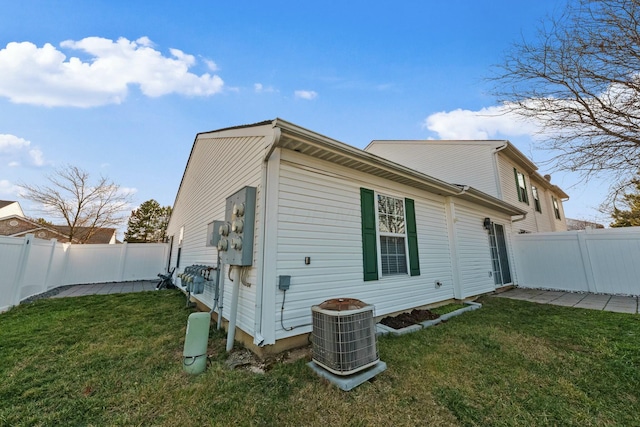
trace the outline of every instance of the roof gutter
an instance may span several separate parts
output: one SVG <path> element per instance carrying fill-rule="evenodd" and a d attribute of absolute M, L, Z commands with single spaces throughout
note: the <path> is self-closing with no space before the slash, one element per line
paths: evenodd
<path fill-rule="evenodd" d="M 419 172 L 404 166 L 330 138 L 297 126 L 277 118 L 274 122 L 274 127 L 282 129 L 282 135 L 286 135 L 292 138 L 310 145 L 323 148 L 328 149 L 341 155 L 356 159 L 368 165 L 374 166 L 388 171 L 390 170 L 396 174 L 400 175 L 424 182 L 435 189 L 442 192 L 444 196 L 461 194 L 460 187 Z M 283 146 L 285 143 L 285 138 L 280 138 L 280 140 L 271 147 L 267 154 L 268 157 L 276 146 Z"/>
<path fill-rule="evenodd" d="M 277 127 L 277 119 L 273 121 L 273 132 L 272 140 L 269 145 L 265 156 L 264 161 L 267 162 L 274 151 L 279 145 L 279 144 L 281 137 L 281 131 L 279 127 Z"/>

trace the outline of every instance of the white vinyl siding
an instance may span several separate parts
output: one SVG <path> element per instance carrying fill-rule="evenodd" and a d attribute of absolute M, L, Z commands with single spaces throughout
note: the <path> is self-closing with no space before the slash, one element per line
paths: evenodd
<path fill-rule="evenodd" d="M 259 222 L 262 165 L 269 128 L 265 127 L 261 129 L 265 136 L 257 135 L 236 137 L 232 134 L 216 138 L 208 134 L 202 134 L 198 136 L 193 148 L 174 207 L 166 234 L 175 236 L 172 254 L 171 267 L 175 266 L 178 249 L 179 229 L 184 226 L 184 239 L 182 245 L 180 267 L 176 272 L 181 271 L 186 267 L 195 264 L 215 265 L 217 260 L 217 249 L 206 245 L 207 231 L 207 224 L 214 220 L 224 220 L 226 198 L 245 186 L 257 186 L 256 226 L 254 244 L 254 252 L 263 226 Z M 255 263 L 245 280 L 253 286 L 240 286 L 237 326 L 248 333 L 253 331 L 254 323 L 256 280 L 256 268 Z M 213 287 L 207 285 L 203 294 L 193 296 L 210 307 L 213 305 Z M 232 285 L 228 278 L 225 282 L 224 301 L 230 301 Z M 229 318 L 229 304 L 225 304 L 223 316 Z M 228 267 L 224 273 L 225 278 L 228 273 Z"/>
<path fill-rule="evenodd" d="M 482 142 L 462 141 L 448 141 L 444 144 L 437 141 L 375 141 L 367 147 L 366 151 L 449 183 L 468 185 L 495 197 L 500 197 L 493 164 L 493 153 L 496 143 L 487 144 Z"/>
<path fill-rule="evenodd" d="M 452 298 L 453 294 L 451 263 L 443 198 L 408 187 L 289 151 L 283 149 L 278 202 L 277 275 L 291 275 L 291 286 L 287 294 L 284 315 L 284 327 L 310 324 L 311 306 L 332 298 L 357 298 L 374 305 L 378 316 Z M 408 275 L 386 276 L 376 281 L 363 281 L 363 270 L 360 198 L 360 186 L 365 186 L 387 194 L 403 194 L 415 200 L 421 275 L 412 277 Z M 276 323 L 276 338 L 280 338 L 311 331 L 310 325 L 288 332 L 283 330 L 278 316 Z M 274 308 L 279 315 L 283 294 L 278 290 Z M 444 284 L 439 289 L 433 285 L 437 279 Z M 311 263 L 305 266 L 304 257 L 310 257 Z"/>
<path fill-rule="evenodd" d="M 456 229 L 457 244 L 456 246 L 458 267 L 460 271 L 460 277 L 462 293 L 461 297 L 463 298 L 488 292 L 495 290 L 495 284 L 492 271 L 492 263 L 488 232 L 484 227 L 484 218 L 489 218 L 493 221 L 504 226 L 506 244 L 509 257 L 511 275 L 513 281 L 515 276 L 513 265 L 513 258 L 510 243 L 511 226 L 509 218 L 495 212 L 459 202 L 455 206 L 455 215 L 454 222 Z"/>
<path fill-rule="evenodd" d="M 514 168 L 518 171 L 523 173 L 526 184 L 527 192 L 530 192 L 531 181 L 530 176 L 526 173 L 517 165 L 501 153 L 498 153 L 497 158 L 503 197 L 502 198 L 504 201 L 527 211 L 526 218 L 513 224 L 514 230 L 523 230 L 527 232 L 535 232 L 539 230 L 536 219 L 534 204 L 521 202 L 518 195 L 518 188 L 514 176 Z M 531 194 L 527 193 L 529 199 Z M 544 204 L 542 207 L 544 213 Z"/>
<path fill-rule="evenodd" d="M 537 231 L 541 232 L 546 231 L 555 231 L 556 229 L 553 222 L 553 211 L 551 203 L 551 193 L 548 189 L 544 188 L 542 184 L 535 181 L 531 181 L 532 185 L 537 188 L 540 204 L 541 212 L 535 211 L 535 205 L 532 203 L 533 210 L 527 214 L 535 220 L 535 229 L 531 231 Z M 516 227 L 518 226 L 516 222 Z"/>

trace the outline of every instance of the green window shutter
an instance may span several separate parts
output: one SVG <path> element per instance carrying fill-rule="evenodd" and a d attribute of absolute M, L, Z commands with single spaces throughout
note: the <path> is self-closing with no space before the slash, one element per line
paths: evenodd
<path fill-rule="evenodd" d="M 377 228 L 375 212 L 375 196 L 373 190 L 362 188 L 360 189 L 361 203 L 361 215 L 362 239 L 364 281 L 378 280 L 377 238 Z"/>
<path fill-rule="evenodd" d="M 517 168 L 512 169 L 514 170 L 515 182 L 518 196 L 518 200 L 521 202 L 523 201 L 518 178 L 518 173 L 516 169 Z"/>
<path fill-rule="evenodd" d="M 410 273 L 411 276 L 419 276 L 420 272 L 418 246 L 417 231 L 415 215 L 415 207 L 414 200 L 406 198 L 405 200 L 406 226 L 408 242 Z"/>

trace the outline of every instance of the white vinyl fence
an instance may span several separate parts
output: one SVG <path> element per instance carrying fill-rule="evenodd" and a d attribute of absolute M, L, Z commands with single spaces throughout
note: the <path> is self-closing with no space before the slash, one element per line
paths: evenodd
<path fill-rule="evenodd" d="M 515 257 L 518 286 L 528 288 L 539 288 L 569 291 L 627 295 L 640 295 L 640 227 L 620 228 L 546 233 L 522 234 L 513 236 L 512 240 Z"/>
<path fill-rule="evenodd" d="M 157 274 L 166 270 L 168 251 L 168 244 L 95 244 L 77 245 L 63 244 L 53 240 L 41 240 L 28 235 L 22 238 L 0 236 L 0 312 L 4 311 L 26 298 L 59 286 L 75 284 L 154 279 Z"/>

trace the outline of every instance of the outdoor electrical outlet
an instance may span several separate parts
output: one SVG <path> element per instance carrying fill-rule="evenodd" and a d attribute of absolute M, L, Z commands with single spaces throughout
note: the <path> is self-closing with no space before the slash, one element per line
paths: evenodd
<path fill-rule="evenodd" d="M 290 282 L 291 276 L 287 275 L 282 275 L 284 276 L 278 276 L 278 286 L 279 290 L 285 291 L 289 289 L 290 287 Z"/>
<path fill-rule="evenodd" d="M 305 257 L 304 261 L 305 263 L 305 265 L 310 265 L 311 261 L 311 258 L 309 257 Z"/>

